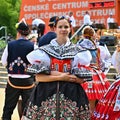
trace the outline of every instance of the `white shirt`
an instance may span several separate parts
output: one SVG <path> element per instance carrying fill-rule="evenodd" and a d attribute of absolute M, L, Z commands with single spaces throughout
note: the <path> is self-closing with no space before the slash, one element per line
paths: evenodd
<path fill-rule="evenodd" d="M 109 28 L 109 23 L 114 23 L 114 18 L 110 17 L 107 19 L 107 28 Z"/>
<path fill-rule="evenodd" d="M 107 20 L 107 23 L 114 23 L 114 18 L 109 17 Z"/>
<path fill-rule="evenodd" d="M 71 17 L 67 15 L 66 17 L 67 19 L 68 17 L 71 22 L 72 27 L 76 27 L 76 21 L 74 17 L 75 16 L 71 16 Z"/>
<path fill-rule="evenodd" d="M 76 22 L 74 17 L 72 16 L 71 15 L 70 19 L 72 27 L 76 27 Z"/>
<path fill-rule="evenodd" d="M 88 24 L 89 25 L 93 24 L 92 23 L 90 19 L 90 15 L 86 14 L 83 19 L 83 22 L 86 26 Z"/>

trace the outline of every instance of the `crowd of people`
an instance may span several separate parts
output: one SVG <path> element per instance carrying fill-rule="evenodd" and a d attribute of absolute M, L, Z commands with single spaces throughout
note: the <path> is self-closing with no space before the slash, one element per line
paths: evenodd
<path fill-rule="evenodd" d="M 19 105 L 20 120 L 60 120 L 64 119 L 68 120 L 119 120 L 120 116 L 119 109 L 120 111 L 119 98 L 119 80 L 120 66 L 119 62 L 120 54 L 120 47 L 119 43 L 116 47 L 116 50 L 112 56 L 111 55 L 106 45 L 104 44 L 101 45 L 96 39 L 98 38 L 97 34 L 94 28 L 92 28 L 89 14 L 87 11 L 84 18 L 86 26 L 82 30 L 81 39 L 78 40 L 77 43 L 73 43 L 70 38 L 73 33 L 73 29 L 76 25 L 74 17 L 71 11 L 68 16 L 52 16 L 49 21 L 48 26 L 50 27 L 50 31 L 46 33 L 46 25 L 44 21 L 34 20 L 32 30 L 31 32 L 28 25 L 24 19 L 19 22 L 16 26 L 17 34 L 17 40 L 10 41 L 6 47 L 2 55 L 2 63 L 6 68 L 8 72 L 8 79 L 5 94 L 5 103 L 3 109 L 2 120 L 11 120 L 12 115 L 15 108 L 20 98 L 22 99 Z M 115 77 L 116 81 L 111 84 L 110 83 L 106 76 L 112 63 L 115 68 L 119 74 Z"/>

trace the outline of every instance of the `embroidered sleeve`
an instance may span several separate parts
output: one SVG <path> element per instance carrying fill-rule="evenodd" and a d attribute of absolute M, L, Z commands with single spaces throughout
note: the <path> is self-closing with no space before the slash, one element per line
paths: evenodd
<path fill-rule="evenodd" d="M 100 56 L 101 64 L 100 62 L 101 69 L 103 72 L 107 74 L 110 68 L 111 64 L 111 55 L 107 47 L 108 46 L 99 46 L 100 52 Z"/>
<path fill-rule="evenodd" d="M 73 68 L 74 67 L 78 66 L 78 64 L 89 66 L 92 59 L 91 53 L 87 50 L 83 51 L 82 51 L 76 54 L 74 58 L 73 64 Z"/>
<path fill-rule="evenodd" d="M 72 74 L 75 74 L 77 77 L 82 78 L 86 78 L 87 81 L 90 81 L 92 77 L 92 73 L 91 73 L 89 65 L 90 65 L 90 61 L 92 60 L 92 57 L 89 51 L 86 50 L 86 51 L 79 52 L 74 58 L 73 65 Z"/>
<path fill-rule="evenodd" d="M 44 73 L 49 74 L 50 72 L 50 58 L 44 51 L 37 49 L 33 51 L 27 55 L 27 58 L 31 65 L 28 67 L 27 72 L 30 73 L 36 74 L 39 73 Z"/>

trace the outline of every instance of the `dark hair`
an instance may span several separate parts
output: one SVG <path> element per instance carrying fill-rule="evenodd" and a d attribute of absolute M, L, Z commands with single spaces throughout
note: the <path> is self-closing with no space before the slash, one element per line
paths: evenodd
<path fill-rule="evenodd" d="M 84 13 L 89 14 L 89 12 L 87 11 Z"/>
<path fill-rule="evenodd" d="M 26 23 L 22 22 L 18 24 L 17 31 L 22 35 L 28 36 L 27 35 L 31 32 L 30 31 L 29 27 Z"/>
<path fill-rule="evenodd" d="M 38 26 L 38 28 L 37 33 L 41 35 L 41 36 L 44 35 L 45 29 L 45 24 L 40 23 Z"/>
<path fill-rule="evenodd" d="M 59 18 L 58 18 L 55 23 L 54 25 L 56 28 L 56 26 L 58 22 L 58 21 L 63 20 L 65 20 L 63 19 L 67 20 L 71 28 L 71 21 L 67 18 L 63 16 Z"/>
<path fill-rule="evenodd" d="M 69 15 L 73 15 L 73 14 L 72 10 L 70 13 L 69 11 Z"/>
<path fill-rule="evenodd" d="M 48 26 L 50 27 L 54 27 L 54 25 L 56 21 L 59 17 L 58 16 L 54 16 L 50 18 Z"/>

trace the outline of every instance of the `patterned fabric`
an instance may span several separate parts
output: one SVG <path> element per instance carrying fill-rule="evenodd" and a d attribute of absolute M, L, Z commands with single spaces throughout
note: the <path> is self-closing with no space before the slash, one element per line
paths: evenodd
<path fill-rule="evenodd" d="M 49 55 L 61 60 L 64 59 L 70 58 L 74 58 L 74 57 L 78 52 L 87 51 L 79 46 L 76 46 L 73 44 L 71 42 L 69 46 L 54 46 L 50 44 L 45 46 L 40 47 L 39 49 L 44 51 L 49 54 Z"/>
<path fill-rule="evenodd" d="M 8 60 L 7 69 L 9 74 L 27 74 L 26 71 L 29 64 L 29 63 L 26 57 L 27 54 L 34 50 L 34 44 L 31 42 L 27 40 L 23 39 L 19 39 L 19 40 L 12 41 L 8 43 Z"/>
<path fill-rule="evenodd" d="M 119 86 L 118 91 L 115 103 L 113 111 L 120 111 L 120 88 Z"/>
<path fill-rule="evenodd" d="M 73 68 L 72 73 L 74 74 L 79 78 L 86 78 L 86 80 L 91 81 L 92 79 L 92 73 L 89 68 L 90 67 L 82 66 L 78 67 L 80 68 Z"/>
<path fill-rule="evenodd" d="M 97 100 L 101 99 L 108 89 L 108 88 L 110 85 L 110 83 L 108 82 L 106 77 L 103 72 L 96 70 L 91 69 L 93 77 L 92 75 L 92 81 L 86 82 L 82 84 L 81 84 L 85 91 L 90 101 L 91 100 L 97 99 Z"/>
<path fill-rule="evenodd" d="M 118 98 L 118 97 L 120 93 L 119 94 L 120 90 L 119 92 L 120 86 L 120 79 L 119 79 L 112 84 L 111 85 L 108 90 L 104 96 L 98 103 L 92 116 L 92 120 L 120 120 L 120 111 L 119 107 L 116 106 L 119 104 L 118 102 L 120 98 Z"/>
<path fill-rule="evenodd" d="M 60 94 L 59 96 L 60 102 L 59 115 L 60 113 L 59 117 L 60 116 L 59 120 L 89 120 L 89 109 L 88 105 L 81 106 L 80 108 L 76 106 L 78 105 L 77 104 L 76 101 L 71 101 L 73 100 L 68 99 L 63 95 L 65 94 Z M 42 101 L 41 106 L 39 107 L 31 103 L 29 103 L 29 106 L 26 112 L 26 116 L 31 120 L 57 120 L 56 117 L 56 102 L 55 102 L 57 97 L 55 96 L 57 96 L 55 93 L 54 95 L 47 99 L 45 100 L 47 101 Z"/>
<path fill-rule="evenodd" d="M 32 74 L 43 73 L 50 74 L 50 68 L 49 67 L 42 64 L 37 65 L 39 64 L 31 64 L 33 65 L 29 65 L 27 69 L 27 73 Z"/>
<path fill-rule="evenodd" d="M 66 72 L 70 72 L 71 68 L 71 61 L 72 63 L 71 59 L 60 60 L 53 57 L 51 57 L 51 70 L 55 71 Z"/>
<path fill-rule="evenodd" d="M 100 56 L 100 49 L 96 47 L 96 44 L 92 41 L 88 39 L 83 39 L 83 40 L 78 42 L 78 43 L 81 47 L 85 48 L 90 51 L 90 52 L 92 56 L 92 60 L 90 64 L 90 69 L 92 73 L 92 81 L 89 81 L 82 84 L 82 86 L 84 89 L 90 101 L 91 100 L 96 100 L 96 99 L 98 100 L 102 98 L 104 94 L 107 90 L 110 85 L 110 84 L 105 75 L 102 71 L 101 69 L 102 63 Z"/>
<path fill-rule="evenodd" d="M 96 49 L 96 48 L 92 41 L 86 38 L 80 40 L 76 43 L 79 45 L 83 47 L 84 48 L 88 48 L 89 45 L 89 49 Z"/>
<path fill-rule="evenodd" d="M 17 71 L 18 74 L 23 73 L 21 74 L 25 73 L 28 66 L 27 65 L 21 58 L 22 57 L 19 57 L 16 59 L 11 63 L 10 63 L 8 68 L 9 72 L 10 73 L 14 73 L 14 70 Z M 22 69 L 21 70 L 21 68 L 22 68 Z"/>
<path fill-rule="evenodd" d="M 61 81 L 57 81 L 53 82 L 39 82 L 32 94 L 28 104 L 25 109 L 23 115 L 22 120 L 90 120 L 89 102 L 86 94 L 82 87 L 82 86 L 77 83 Z M 61 46 L 58 47 L 50 45 L 44 46 L 40 48 L 39 49 L 39 50 L 43 50 L 45 52 L 50 56 L 51 60 L 51 65 L 50 65 L 52 70 L 56 69 L 59 71 L 67 72 L 66 68 L 71 71 L 72 67 L 71 62 L 76 54 L 79 52 L 82 52 L 83 48 L 81 51 L 80 47 L 75 47 L 75 45 Z M 57 64 L 57 68 L 56 66 Z"/>

